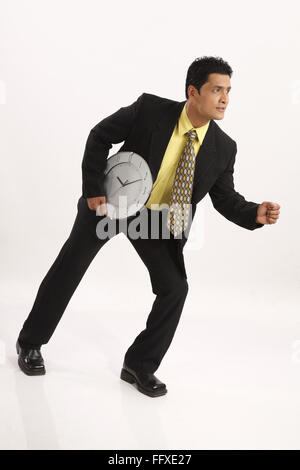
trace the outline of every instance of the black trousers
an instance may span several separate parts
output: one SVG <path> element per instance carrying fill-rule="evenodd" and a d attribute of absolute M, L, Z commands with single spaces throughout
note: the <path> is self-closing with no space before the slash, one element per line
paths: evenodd
<path fill-rule="evenodd" d="M 151 230 L 151 211 L 145 206 L 141 211 L 125 220 L 126 224 L 126 231 L 118 219 L 116 223 L 116 233 L 124 232 L 146 266 L 149 272 L 153 292 L 156 296 L 146 323 L 146 327 L 135 339 L 133 343 L 128 349 L 124 358 L 128 366 L 136 370 L 154 373 L 159 366 L 170 345 L 179 321 L 188 291 L 188 285 L 186 277 L 178 261 L 174 236 L 169 232 L 169 239 L 163 238 L 166 210 L 159 211 L 159 225 L 158 238 L 135 238 L 128 231 L 128 225 L 142 213 L 148 217 L 149 235 Z M 96 231 L 97 223 L 107 217 L 96 215 L 95 210 L 90 210 L 85 199 L 81 196 L 78 201 L 77 208 L 77 214 L 70 235 L 63 245 L 57 257 L 41 283 L 36 296 L 32 309 L 24 323 L 19 335 L 20 345 L 24 347 L 40 347 L 48 342 L 59 322 L 72 296 L 84 274 L 97 253 L 110 238 L 100 239 Z"/>

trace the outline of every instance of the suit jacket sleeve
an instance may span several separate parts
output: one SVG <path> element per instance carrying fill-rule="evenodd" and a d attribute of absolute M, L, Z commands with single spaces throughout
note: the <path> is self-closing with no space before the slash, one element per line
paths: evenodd
<path fill-rule="evenodd" d="M 234 189 L 234 178 L 233 178 L 235 159 L 237 151 L 237 146 L 235 142 L 234 151 L 227 167 L 223 173 L 218 178 L 209 193 L 212 203 L 215 209 L 226 218 L 232 222 L 244 228 L 251 230 L 262 227 L 265 224 L 258 223 L 256 222 L 257 210 L 259 204 L 254 202 L 245 200 L 245 198 Z"/>
<path fill-rule="evenodd" d="M 84 198 L 105 196 L 104 183 L 104 173 L 107 163 L 108 154 L 113 144 L 122 142 L 126 139 L 133 127 L 144 93 L 134 102 L 130 106 L 122 107 L 116 112 L 105 118 L 92 128 L 88 136 L 85 148 L 81 167 L 82 171 L 82 194 Z"/>

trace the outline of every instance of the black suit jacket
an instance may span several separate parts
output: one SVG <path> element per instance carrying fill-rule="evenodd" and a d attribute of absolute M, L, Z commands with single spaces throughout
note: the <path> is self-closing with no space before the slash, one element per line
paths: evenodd
<path fill-rule="evenodd" d="M 105 194 L 103 183 L 108 154 L 113 144 L 124 142 L 119 151 L 132 151 L 141 155 L 147 162 L 152 173 L 153 181 L 155 181 L 166 149 L 186 100 L 179 102 L 147 93 L 142 93 L 135 102 L 128 106 L 122 107 L 116 112 L 105 118 L 92 128 L 86 143 L 82 164 L 82 194 L 84 198 L 101 196 Z M 211 120 L 203 142 L 196 157 L 192 201 L 192 221 L 196 211 L 196 206 L 204 197 L 208 193 L 216 210 L 230 221 L 246 229 L 252 230 L 264 226 L 255 222 L 257 211 L 258 203 L 248 201 L 234 189 L 234 181 L 233 176 L 237 147 L 236 142 L 231 138 L 217 125 L 215 121 Z M 183 238 L 178 240 L 178 248 L 181 253 L 188 237 L 189 229 L 186 235 L 183 231 Z"/>

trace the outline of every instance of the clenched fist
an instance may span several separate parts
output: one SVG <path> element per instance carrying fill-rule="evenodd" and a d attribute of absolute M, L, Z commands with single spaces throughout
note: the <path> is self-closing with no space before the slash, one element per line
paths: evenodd
<path fill-rule="evenodd" d="M 276 203 L 268 201 L 265 201 L 258 206 L 256 221 L 257 223 L 268 224 L 272 224 L 276 223 L 279 217 L 280 211 L 280 205 Z"/>
<path fill-rule="evenodd" d="M 97 197 L 87 198 L 87 202 L 89 209 L 94 210 L 96 211 L 99 206 L 99 210 L 98 213 L 100 216 L 105 215 L 107 215 L 106 200 L 106 196 L 101 196 Z"/>

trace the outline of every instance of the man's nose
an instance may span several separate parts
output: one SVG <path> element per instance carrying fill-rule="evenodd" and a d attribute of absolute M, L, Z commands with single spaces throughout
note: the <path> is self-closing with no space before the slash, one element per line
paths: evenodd
<path fill-rule="evenodd" d="M 221 102 L 224 104 L 228 103 L 229 99 L 228 95 L 222 95 Z"/>

